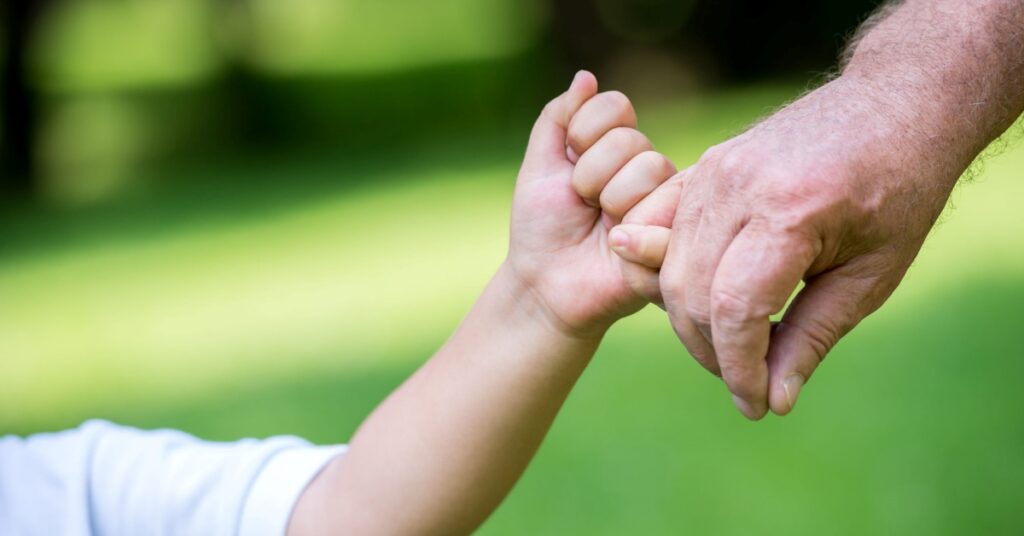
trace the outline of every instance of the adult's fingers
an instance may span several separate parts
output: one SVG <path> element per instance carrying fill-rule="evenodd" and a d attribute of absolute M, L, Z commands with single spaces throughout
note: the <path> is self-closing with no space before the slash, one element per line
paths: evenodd
<path fill-rule="evenodd" d="M 877 279 L 863 277 L 859 273 L 870 259 L 862 258 L 812 278 L 792 302 L 781 322 L 775 327 L 767 358 L 769 370 L 769 402 L 771 410 L 778 415 L 785 415 L 793 409 L 802 388 L 826 355 L 839 340 L 880 304 L 891 289 L 879 289 Z"/>
<path fill-rule="evenodd" d="M 684 188 L 680 206 L 673 228 L 677 229 L 679 248 L 686 247 L 686 262 L 682 269 L 686 279 L 683 292 L 684 301 L 665 296 L 677 316 L 686 315 L 708 342 L 712 342 L 710 287 L 722 256 L 748 219 L 750 207 L 736 201 L 744 198 L 743 186 L 749 172 L 742 159 L 728 150 L 732 140 L 706 150 L 694 169 L 691 188 Z"/>
<path fill-rule="evenodd" d="M 733 394 L 736 405 L 745 416 L 754 421 L 763 417 L 768 408 L 768 368 L 766 360 L 771 332 L 770 316 L 782 309 L 812 263 L 817 253 L 815 244 L 802 236 L 764 230 L 750 223 L 737 235 L 723 255 L 714 277 L 710 294 L 712 331 L 715 350 L 724 380 Z"/>
<path fill-rule="evenodd" d="M 657 293 L 651 292 L 645 294 L 636 289 L 649 287 L 653 271 L 647 267 L 634 263 L 625 274 L 630 285 L 637 293 L 665 308 L 673 327 L 689 353 L 703 368 L 716 375 L 721 375 L 712 345 L 696 328 L 685 314 L 678 314 L 683 309 L 678 305 L 683 302 L 683 286 L 686 276 L 681 269 L 685 263 L 687 238 L 679 238 L 679 229 L 672 229 L 662 269 L 658 274 Z M 623 218 L 624 223 L 658 226 L 669 229 L 674 223 L 681 220 L 678 213 L 680 209 L 691 210 L 700 208 L 700 194 L 693 192 L 692 176 L 695 168 L 691 166 L 675 174 L 633 207 Z M 671 292 L 676 306 L 669 306 L 666 288 Z M 683 194 L 688 189 L 692 189 L 685 200 Z"/>
<path fill-rule="evenodd" d="M 625 261 L 642 265 L 654 269 L 660 269 L 663 263 L 671 235 L 671 229 L 658 226 L 649 226 L 634 224 L 620 224 L 609 231 L 609 243 L 613 251 Z"/>
<path fill-rule="evenodd" d="M 704 196 L 704 185 L 694 182 L 695 165 L 681 171 L 658 187 L 649 195 L 634 206 L 623 218 L 623 223 L 673 228 L 659 276 L 659 292 L 657 303 L 663 303 L 674 329 L 686 348 L 699 364 L 713 374 L 721 375 L 712 345 L 693 323 L 685 311 L 685 284 L 687 276 L 684 271 L 686 255 L 691 243 L 696 223 L 699 219 Z"/>
<path fill-rule="evenodd" d="M 612 128 L 617 127 L 635 128 L 637 124 L 637 119 L 635 111 L 629 99 L 619 91 L 608 91 L 593 96 L 585 101 L 571 118 L 568 124 L 567 138 L 568 148 L 577 155 L 581 156 L 608 131 Z"/>
<path fill-rule="evenodd" d="M 702 332 L 694 321 L 687 306 L 688 279 L 692 276 L 688 271 L 690 263 L 689 256 L 698 245 L 694 241 L 698 224 L 701 220 L 708 191 L 712 183 L 700 173 L 698 167 L 691 167 L 682 185 L 678 204 L 672 224 L 673 231 L 660 276 L 661 287 L 667 313 L 674 329 L 682 342 L 694 359 L 710 372 L 716 375 L 722 374 L 709 335 Z"/>
<path fill-rule="evenodd" d="M 686 277 L 684 312 L 707 340 L 713 343 L 711 286 L 723 256 L 743 227 L 745 214 L 735 211 L 736 207 L 728 205 L 720 206 L 715 204 L 713 200 L 705 198 L 706 205 L 701 208 L 698 216 L 691 210 L 692 216 L 679 226 L 681 238 L 687 239 L 689 247 L 686 256 L 686 262 L 682 270 Z"/>
<path fill-rule="evenodd" d="M 567 131 L 570 121 L 583 104 L 597 93 L 597 79 L 587 71 L 579 71 L 574 78 L 568 90 L 548 103 L 535 123 L 532 130 L 523 165 L 523 170 L 528 177 L 547 175 L 542 172 L 559 165 L 567 165 L 566 146 Z"/>

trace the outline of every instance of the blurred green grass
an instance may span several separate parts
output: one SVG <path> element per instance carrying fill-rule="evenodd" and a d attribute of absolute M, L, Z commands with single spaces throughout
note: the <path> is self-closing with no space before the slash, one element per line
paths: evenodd
<path fill-rule="evenodd" d="M 95 416 L 144 427 L 176 427 L 214 440 L 292 432 L 320 442 L 345 441 L 368 411 L 441 344 L 504 255 L 509 198 L 529 118 L 525 118 L 513 141 L 447 140 L 404 156 L 398 147 L 356 158 L 312 157 L 274 162 L 228 162 L 182 166 L 157 205 L 131 200 L 85 212 L 19 214 L 0 237 L 0 432 L 28 433 L 70 426 Z M 1024 476 L 1024 420 L 1018 380 L 1024 373 L 1020 323 L 1024 286 L 1024 225 L 1017 208 L 1024 197 L 1024 150 L 1013 146 L 954 194 L 954 202 L 894 298 L 841 344 L 806 390 L 793 416 L 748 424 L 733 410 L 723 387 L 691 362 L 658 310 L 647 309 L 613 329 L 522 482 L 481 532 L 485 534 L 757 534 L 1018 533 Z M 757 87 L 666 102 L 638 103 L 642 126 L 680 166 L 796 93 L 796 87 L 782 85 Z"/>

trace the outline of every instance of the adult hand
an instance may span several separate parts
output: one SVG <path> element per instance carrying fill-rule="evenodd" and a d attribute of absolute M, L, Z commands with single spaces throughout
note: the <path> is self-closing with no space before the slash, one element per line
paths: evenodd
<path fill-rule="evenodd" d="M 743 414 L 757 420 L 769 409 L 782 415 L 790 411 L 804 383 L 836 342 L 889 296 L 903 276 L 941 210 L 957 178 L 985 146 L 1005 131 L 1024 110 L 1024 31 L 1024 5 L 1018 0 L 904 0 L 888 2 L 864 23 L 846 53 L 842 76 L 804 97 L 738 137 L 709 150 L 697 164 L 638 204 L 623 222 L 667 226 L 672 198 L 682 189 L 671 232 L 640 233 L 646 227 L 622 226 L 608 238 L 620 253 L 644 253 L 624 269 L 631 288 L 648 291 L 661 252 L 668 247 L 659 282 L 673 326 L 692 354 L 708 369 L 722 375 Z M 775 328 L 768 317 L 782 310 L 801 279 L 806 283 Z"/>
<path fill-rule="evenodd" d="M 745 133 L 708 150 L 698 163 L 668 182 L 628 214 L 612 236 L 621 255 L 645 266 L 657 266 L 666 247 L 667 251 L 660 273 L 660 288 L 672 325 L 691 354 L 708 370 L 722 376 L 742 414 L 758 420 L 770 409 L 780 415 L 790 412 L 804 383 L 839 339 L 884 302 L 904 276 L 966 163 L 936 159 L 914 122 L 863 81 L 841 77 L 798 100 Z M 637 268 L 632 286 L 652 288 L 649 268 Z M 802 280 L 806 283 L 774 327 L 768 317 L 782 311 Z M 635 224 L 667 227 L 671 221 L 672 230 L 646 228 Z"/>

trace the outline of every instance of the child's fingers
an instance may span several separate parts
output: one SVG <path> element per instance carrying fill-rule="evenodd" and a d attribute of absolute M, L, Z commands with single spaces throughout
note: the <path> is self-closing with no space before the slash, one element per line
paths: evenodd
<path fill-rule="evenodd" d="M 597 93 L 597 81 L 593 74 L 586 71 L 578 71 L 568 90 L 548 103 L 535 123 L 530 138 L 523 166 L 526 171 L 550 169 L 554 165 L 564 164 L 566 160 L 566 136 L 570 120 L 585 102 Z"/>
<path fill-rule="evenodd" d="M 623 278 L 631 290 L 637 295 L 643 298 L 649 302 L 653 303 L 664 309 L 664 302 L 661 294 L 659 276 L 659 271 L 642 265 L 630 262 L 622 261 L 621 266 Z"/>
<path fill-rule="evenodd" d="M 577 155 L 581 156 L 606 133 L 617 127 L 635 128 L 637 124 L 637 118 L 631 102 L 624 94 L 616 91 L 610 91 L 595 95 L 584 102 L 568 123 L 567 141 L 568 147 Z"/>
<path fill-rule="evenodd" d="M 626 261 L 643 265 L 655 269 L 660 268 L 664 260 L 671 234 L 671 229 L 665 227 L 633 224 L 623 224 L 612 228 L 609 234 L 609 245 L 614 252 Z"/>
<path fill-rule="evenodd" d="M 637 203 L 623 216 L 622 221 L 626 223 L 667 227 L 672 226 L 683 189 L 692 167 L 679 172 L 660 185 L 652 192 Z"/>
<path fill-rule="evenodd" d="M 639 154 L 649 151 L 652 146 L 646 136 L 632 128 L 618 127 L 607 132 L 580 157 L 572 173 L 572 185 L 576 193 L 596 207 L 607 184 Z"/>
<path fill-rule="evenodd" d="M 626 213 L 676 173 L 676 168 L 669 159 L 660 153 L 649 150 L 637 154 L 616 173 L 600 192 L 599 203 L 603 211 L 610 216 L 614 222 L 619 223 Z"/>

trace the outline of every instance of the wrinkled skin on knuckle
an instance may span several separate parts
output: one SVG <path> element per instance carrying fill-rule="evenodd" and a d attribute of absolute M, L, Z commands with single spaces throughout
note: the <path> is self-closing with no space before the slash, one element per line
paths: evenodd
<path fill-rule="evenodd" d="M 673 271 L 663 269 L 660 273 L 659 280 L 663 296 L 668 300 L 677 300 L 683 298 L 685 290 L 685 280 Z"/>
<path fill-rule="evenodd" d="M 850 331 L 863 319 L 874 312 L 884 304 L 898 286 L 911 262 L 909 255 L 894 252 L 900 248 L 889 244 L 881 250 L 872 252 L 859 256 L 840 268 L 844 274 L 844 288 L 849 289 L 843 297 L 847 303 L 855 303 L 856 307 L 836 311 L 839 316 L 833 315 L 834 335 L 838 336 L 836 340 Z M 808 285 L 814 284 L 817 276 L 808 279 Z M 828 329 L 822 329 L 821 332 L 828 332 Z"/>
<path fill-rule="evenodd" d="M 766 217 L 765 219 L 772 224 L 772 231 L 783 232 L 805 229 L 818 216 L 829 212 L 835 192 L 830 188 L 826 188 L 814 179 L 799 173 L 792 173 L 771 169 L 766 169 L 761 171 L 755 183 L 759 201 L 758 212 Z"/>
<path fill-rule="evenodd" d="M 705 200 L 699 191 L 692 191 L 691 194 L 692 199 L 688 198 L 683 200 L 691 203 L 696 202 L 697 204 L 684 210 L 682 204 L 676 212 L 673 222 L 673 228 L 677 228 L 685 226 L 696 228 L 703 217 Z"/>
<path fill-rule="evenodd" d="M 842 330 L 832 327 L 836 324 L 821 319 L 810 318 L 800 323 L 788 323 L 788 327 L 798 331 L 808 343 L 817 358 L 819 363 L 824 360 L 827 354 L 843 335 Z"/>
<path fill-rule="evenodd" d="M 716 167 L 720 159 L 729 151 L 730 145 L 728 142 L 724 142 L 710 147 L 705 150 L 699 158 L 696 165 L 703 167 Z"/>
<path fill-rule="evenodd" d="M 806 235 L 813 234 L 823 238 L 826 253 L 831 251 L 836 263 L 841 263 L 887 242 L 900 239 L 901 230 L 888 227 L 883 212 L 883 205 L 879 200 L 880 193 L 868 185 L 869 181 L 842 165 L 819 165 L 808 169 L 795 168 L 784 170 L 767 168 L 759 182 L 758 195 L 762 201 L 760 213 L 775 232 Z"/>
<path fill-rule="evenodd" d="M 691 320 L 695 324 L 699 326 L 710 326 L 712 321 L 711 311 L 704 305 L 696 300 L 688 300 L 685 307 L 685 313 Z"/>
<path fill-rule="evenodd" d="M 746 400 L 754 400 L 759 397 L 764 397 L 766 384 L 758 371 L 758 369 L 745 363 L 728 360 L 722 361 L 720 357 L 720 364 L 722 376 L 725 380 L 731 392 L 735 395 Z"/>
<path fill-rule="evenodd" d="M 764 187 L 762 171 L 753 163 L 751 159 L 743 154 L 735 151 L 731 151 L 717 158 L 713 167 L 707 168 L 710 172 L 702 175 L 714 181 L 711 185 L 708 209 L 717 213 L 738 211 L 746 213 L 747 217 L 741 219 L 749 219 L 750 214 L 758 208 L 759 202 L 757 192 Z"/>
<path fill-rule="evenodd" d="M 715 171 L 717 176 L 724 180 L 732 182 L 743 182 L 755 176 L 755 172 L 758 168 L 754 162 L 754 158 L 746 152 L 738 150 L 730 150 L 716 159 L 716 164 Z"/>
<path fill-rule="evenodd" d="M 688 316 L 677 308 L 673 307 L 673 303 L 665 297 L 663 286 L 662 288 L 662 299 L 671 325 L 678 338 L 690 355 L 704 366 L 718 375 L 718 368 L 714 350 L 702 336 L 693 330 L 694 326 Z"/>
<path fill-rule="evenodd" d="M 773 313 L 770 306 L 759 303 L 750 298 L 746 298 L 728 288 L 714 288 L 711 293 L 710 302 L 711 300 L 712 317 L 719 322 L 724 322 L 737 327 L 742 326 L 752 320 L 764 318 Z"/>
<path fill-rule="evenodd" d="M 865 251 L 867 242 L 858 235 L 871 228 L 870 216 L 852 209 L 846 181 L 833 176 L 824 179 L 812 174 L 795 172 L 789 173 L 766 168 L 755 173 L 749 183 L 753 184 L 742 192 L 746 200 L 748 223 L 767 235 L 783 238 L 789 247 L 798 249 L 794 254 L 808 254 L 804 247 L 810 248 L 810 256 L 814 261 L 808 273 L 812 275 L 842 263 Z"/>

